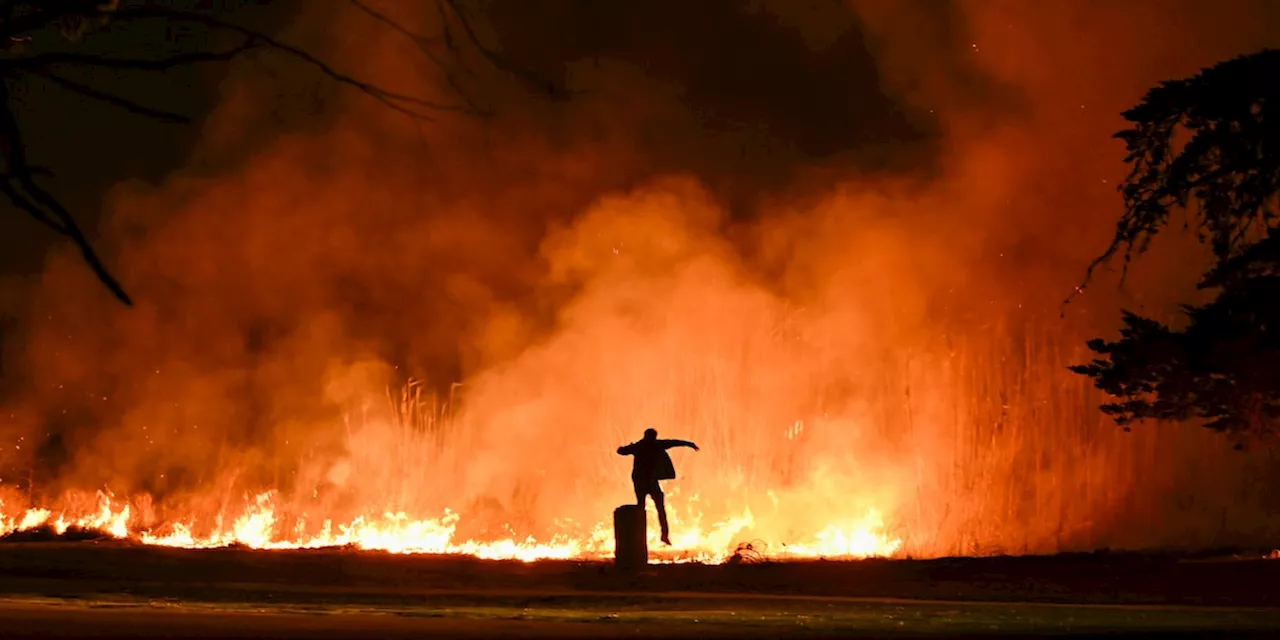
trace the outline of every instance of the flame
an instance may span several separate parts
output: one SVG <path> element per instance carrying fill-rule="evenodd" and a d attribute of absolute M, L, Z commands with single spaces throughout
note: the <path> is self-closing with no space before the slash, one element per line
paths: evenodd
<path fill-rule="evenodd" d="M 882 530 L 884 524 L 879 513 L 871 510 L 862 520 L 848 523 L 843 527 L 832 524 L 817 533 L 813 543 L 790 546 L 788 550 L 791 554 L 803 557 L 859 557 L 892 556 L 901 547 L 901 540 L 885 538 L 875 532 Z"/>
<path fill-rule="evenodd" d="M 466 555 L 484 559 L 530 561 L 549 559 L 600 560 L 611 556 L 615 547 L 608 523 L 599 523 L 578 534 L 557 533 L 544 540 L 533 539 L 457 540 L 456 531 L 461 515 L 449 510 L 434 518 L 414 518 L 401 512 L 359 517 L 341 524 L 325 518 L 314 522 L 300 517 L 290 531 L 284 526 L 277 492 L 270 491 L 251 496 L 232 518 L 225 511 L 217 514 L 208 533 L 195 533 L 202 529 L 194 519 L 144 527 L 127 502 L 115 499 L 109 492 L 97 492 L 94 508 L 79 512 L 33 507 L 12 516 L 6 515 L 5 503 L 0 500 L 0 537 L 50 526 L 60 536 L 72 528 L 100 532 L 103 536 L 157 546 L 198 549 L 240 546 L 256 549 L 305 549 L 345 547 L 402 554 Z M 885 534 L 882 517 L 873 510 L 864 516 L 829 525 L 800 542 L 778 546 L 767 555 L 779 559 L 820 558 L 861 558 L 894 555 L 902 542 Z M 724 562 L 733 557 L 739 534 L 756 523 L 750 509 L 703 527 L 700 514 L 683 522 L 672 513 L 673 545 L 666 551 L 659 543 L 656 522 L 649 527 L 649 544 L 658 562 Z"/>

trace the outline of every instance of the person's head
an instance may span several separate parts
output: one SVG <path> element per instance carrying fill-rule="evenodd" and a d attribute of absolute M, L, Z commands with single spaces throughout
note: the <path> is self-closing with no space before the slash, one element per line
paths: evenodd
<path fill-rule="evenodd" d="M 644 431 L 644 439 L 649 440 L 653 440 L 657 438 L 657 433 L 656 429 L 649 428 Z"/>

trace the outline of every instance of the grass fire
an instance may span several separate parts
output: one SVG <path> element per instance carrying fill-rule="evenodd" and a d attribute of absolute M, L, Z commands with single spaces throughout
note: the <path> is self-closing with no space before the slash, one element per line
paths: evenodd
<path fill-rule="evenodd" d="M 292 597 L 290 606 L 397 608 L 427 578 L 451 624 L 476 617 L 490 636 L 518 603 L 453 592 L 492 583 L 576 593 L 548 625 L 651 624 L 646 612 L 734 589 L 764 599 L 759 635 L 779 632 L 788 607 L 767 598 L 917 598 L 935 601 L 926 614 L 860 609 L 818 631 L 840 635 L 873 619 L 898 632 L 1089 627 L 1119 624 L 1099 611 L 955 609 L 953 599 L 1044 603 L 1197 606 L 1196 583 L 1222 587 L 1201 603 L 1273 608 L 1277 602 L 1209 575 L 1206 562 L 1257 580 L 1280 569 L 1280 465 L 1276 464 L 1280 388 L 1274 376 L 1279 177 L 1273 159 L 1280 6 L 1265 0 L 842 2 L 711 0 L 632 3 L 500 0 L 369 0 L 201 3 L 0 2 L 0 200 L 11 204 L 0 239 L 0 625 L 9 599 L 71 593 L 209 603 Z M 648 565 L 623 571 L 615 508 L 644 502 Z M 650 477 L 641 438 L 660 439 L 675 472 Z M 686 615 L 692 636 L 698 621 L 752 612 L 740 606 Z M 1220 618 L 1195 610 L 1168 619 L 1216 628 Z M 218 557 L 259 578 L 234 584 Z M 657 605 L 636 594 L 666 589 Z M 40 617 L 15 603 L 15 620 Z M 90 568 L 65 574 L 70 557 Z"/>

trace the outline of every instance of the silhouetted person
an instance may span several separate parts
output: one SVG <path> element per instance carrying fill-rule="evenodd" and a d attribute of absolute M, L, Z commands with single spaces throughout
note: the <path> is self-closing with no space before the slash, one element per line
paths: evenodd
<path fill-rule="evenodd" d="M 674 447 L 685 446 L 699 451 L 698 446 L 692 442 L 680 440 L 659 440 L 655 429 L 650 428 L 645 430 L 643 439 L 616 449 L 619 455 L 633 455 L 632 481 L 638 505 L 644 508 L 646 496 L 652 496 L 658 514 L 661 531 L 661 541 L 670 546 L 668 521 L 665 510 L 664 495 L 658 481 L 676 478 L 673 464 L 667 450 Z"/>

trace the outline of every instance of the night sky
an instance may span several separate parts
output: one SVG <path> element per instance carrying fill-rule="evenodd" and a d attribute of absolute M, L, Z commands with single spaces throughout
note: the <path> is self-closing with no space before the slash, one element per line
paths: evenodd
<path fill-rule="evenodd" d="M 505 57 L 557 86 L 578 85 L 570 70 L 574 64 L 622 63 L 675 92 L 688 113 L 643 119 L 635 168 L 608 177 L 617 189 L 675 171 L 698 175 L 737 217 L 751 217 L 760 197 L 793 188 L 795 183 L 848 172 L 928 175 L 937 170 L 939 131 L 937 116 L 886 91 L 857 12 L 837 2 L 759 3 L 736 0 L 602 3 L 578 0 L 533 3 L 501 0 L 483 5 Z M 206 64 L 163 72 L 75 71 L 72 77 L 193 118 L 190 125 L 161 123 L 73 94 L 36 77 L 18 89 L 25 106 L 18 114 L 30 140 L 33 160 L 56 171 L 49 183 L 91 234 L 96 235 L 105 195 L 114 185 L 136 181 L 159 185 L 175 169 L 199 170 L 201 158 L 192 156 L 203 133 L 202 121 L 220 102 L 229 64 Z M 4 326 L 13 327 L 32 277 L 40 273 L 47 252 L 63 240 L 21 215 L 0 219 L 0 273 L 6 274 Z M 92 35 L 81 50 L 126 55 L 159 55 L 225 45 L 199 25 L 180 29 L 151 21 Z M 180 2 L 276 35 L 298 14 L 297 2 Z M 495 107 L 503 115 L 533 112 L 546 132 L 566 146 L 581 144 L 584 133 L 562 103 L 535 94 Z M 315 123 L 333 111 L 309 112 L 307 90 L 292 94 L 285 88 L 277 92 L 278 103 L 265 105 L 259 140 Z M 963 49 L 964 30 L 948 3 L 910 2 L 930 37 L 942 39 L 941 49 Z M 1017 102 L 978 70 L 939 55 L 935 60 L 996 112 Z M 625 106 L 645 99 L 643 86 L 607 83 L 585 89 L 606 105 Z M 222 154 L 220 163 L 230 164 L 257 151 L 250 142 L 238 154 Z M 481 67 L 485 80 L 520 85 L 518 81 Z M 275 72 L 307 74 L 276 59 Z M 51 47 L 68 46 L 50 33 Z M 304 88 L 316 92 L 314 77 Z"/>
<path fill-rule="evenodd" d="M 118 182 L 138 179 L 158 184 L 171 171 L 183 165 L 201 132 L 201 123 L 219 100 L 218 87 L 228 71 L 227 65 L 183 66 L 161 73 L 79 69 L 66 75 L 116 91 L 148 105 L 154 105 L 189 116 L 195 124 L 189 125 L 159 123 L 76 94 L 34 77 L 14 90 L 22 97 L 18 113 L 29 140 L 33 161 L 56 171 L 50 184 L 88 230 L 97 227 L 104 192 Z M 78 50 L 141 57 L 200 50 L 226 41 L 212 40 L 207 30 L 196 25 L 179 29 L 154 21 L 94 34 Z M 19 214 L 0 218 L 0 273 L 27 276 L 40 270 L 46 250 L 62 240 Z M 274 34 L 297 9 L 290 2 L 243 0 L 216 2 L 192 0 L 172 5 L 211 8 L 215 14 Z M 58 51 L 71 47 L 53 33 L 42 34 L 41 44 Z"/>
<path fill-rule="evenodd" d="M 714 151 L 692 157 L 668 141 L 659 122 L 643 150 L 652 174 L 692 170 L 716 182 L 725 193 L 779 188 L 796 177 L 788 168 L 810 164 L 864 171 L 930 171 L 936 158 L 938 124 L 932 115 L 883 91 L 875 58 L 855 12 L 837 2 L 805 2 L 780 16 L 764 3 L 730 0 L 595 3 L 587 0 L 562 0 L 534 3 L 501 0 L 484 4 L 507 57 L 557 84 L 569 84 L 568 64 L 616 59 L 676 88 Z M 20 113 L 38 162 L 56 168 L 55 187 L 89 230 L 96 226 L 103 193 L 116 183 L 132 180 L 160 183 L 171 170 L 184 166 L 201 134 L 201 121 L 216 106 L 229 65 L 211 64 L 159 73 L 93 71 L 76 75 L 140 100 L 191 116 L 192 126 L 157 123 L 32 79 L 20 89 L 25 106 Z M 198 26 L 177 31 L 156 22 L 95 34 L 84 46 L 89 50 L 132 54 L 182 51 L 208 47 L 208 33 Z M 60 240 L 17 215 L 3 219 L 0 270 L 10 275 L 38 272 L 45 251 Z M 297 10 L 294 2 L 185 2 L 217 8 L 222 16 L 276 34 Z M 947 3 L 923 2 L 923 30 L 958 43 L 966 38 Z M 995 82 L 961 64 L 950 64 L 976 92 L 989 93 Z M 829 32 L 810 36 L 802 31 L 816 25 Z M 612 97 L 626 103 L 628 95 Z"/>

